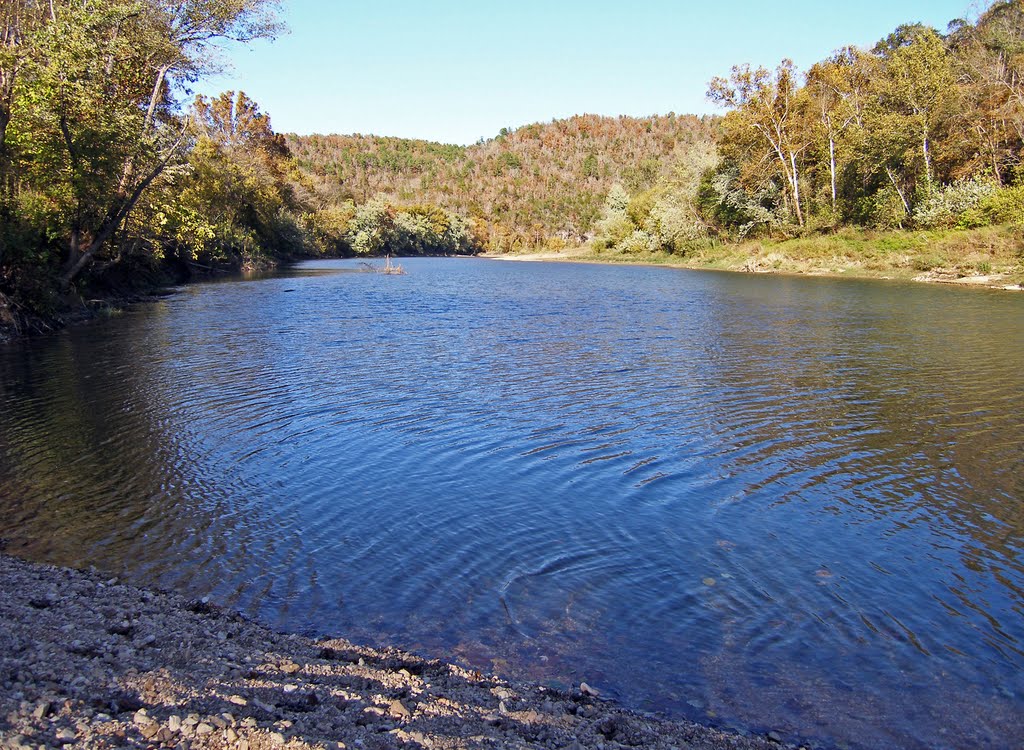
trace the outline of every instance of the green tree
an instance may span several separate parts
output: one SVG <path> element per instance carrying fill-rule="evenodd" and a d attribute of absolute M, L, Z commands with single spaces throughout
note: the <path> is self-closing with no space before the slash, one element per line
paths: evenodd
<path fill-rule="evenodd" d="M 729 78 L 715 77 L 709 84 L 708 97 L 719 105 L 731 108 L 723 124 L 725 142 L 741 149 L 751 145 L 750 133 L 757 133 L 754 142 L 758 142 L 768 149 L 787 186 L 793 212 L 798 224 L 802 226 L 804 221 L 800 189 L 800 158 L 811 141 L 806 123 L 806 99 L 802 97 L 796 69 L 791 60 L 782 61 L 773 73 L 762 67 L 752 70 L 749 65 L 734 66 Z"/>
<path fill-rule="evenodd" d="M 876 49 L 885 61 L 882 83 L 882 104 L 890 113 L 898 115 L 902 125 L 915 133 L 923 161 L 926 185 L 930 186 L 933 181 L 932 139 L 940 120 L 946 113 L 946 107 L 952 100 L 953 68 L 943 40 L 933 29 L 920 26 L 901 27 Z"/>
<path fill-rule="evenodd" d="M 811 67 L 807 75 L 807 88 L 812 108 L 817 118 L 816 131 L 817 138 L 824 143 L 823 151 L 828 153 L 829 188 L 832 210 L 837 208 L 837 183 L 840 166 L 840 143 L 849 128 L 863 126 L 863 110 L 870 83 L 870 67 L 863 54 L 855 48 L 848 47 Z"/>

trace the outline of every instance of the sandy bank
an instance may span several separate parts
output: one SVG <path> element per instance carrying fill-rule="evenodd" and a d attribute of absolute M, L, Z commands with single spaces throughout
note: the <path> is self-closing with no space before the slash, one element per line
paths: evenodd
<path fill-rule="evenodd" d="M 30 563 L 0 554 L 0 745 L 4 748 L 112 747 L 229 748 L 252 750 L 287 748 L 601 748 L 608 750 L 623 747 L 755 750 L 782 746 L 766 739 L 739 736 L 684 722 L 671 722 L 631 713 L 584 692 L 561 693 L 540 687 L 513 683 L 391 649 L 379 650 L 354 645 L 342 639 L 316 640 L 273 632 L 234 613 L 168 593 L 143 590 L 100 575 Z"/>
<path fill-rule="evenodd" d="M 1010 291 L 1024 291 L 1024 283 L 1015 281 L 1013 275 L 1002 273 L 963 275 L 947 270 L 916 272 L 895 268 L 871 269 L 860 264 L 848 262 L 823 263 L 797 260 L 770 255 L 768 259 L 737 256 L 710 260 L 698 257 L 691 259 L 668 256 L 631 258 L 627 255 L 598 254 L 583 248 L 571 248 L 561 251 L 503 254 L 485 253 L 478 256 L 487 259 L 520 262 L 570 262 L 612 265 L 631 265 L 654 266 L 692 270 L 709 270 L 760 274 L 897 280 L 988 288 Z"/>

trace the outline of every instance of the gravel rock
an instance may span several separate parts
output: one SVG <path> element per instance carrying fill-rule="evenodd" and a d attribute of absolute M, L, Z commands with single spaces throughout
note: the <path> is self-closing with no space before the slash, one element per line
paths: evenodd
<path fill-rule="evenodd" d="M 412 714 L 408 707 L 401 701 L 396 699 L 391 701 L 389 705 L 389 711 L 390 715 L 396 718 L 403 719 L 411 718 Z"/>
<path fill-rule="evenodd" d="M 67 728 L 59 730 L 56 734 L 56 740 L 62 744 L 73 743 L 77 738 L 75 731 Z"/>
<path fill-rule="evenodd" d="M 777 750 L 781 744 L 684 722 L 670 722 L 635 714 L 596 698 L 597 691 L 584 684 L 573 695 L 524 685 L 392 649 L 371 649 L 340 639 L 317 640 L 274 632 L 211 603 L 139 588 L 99 575 L 25 562 L 0 553 L 0 747 L 9 750 L 59 746 L 92 750 L 121 747 L 187 750 L 289 750 L 427 748 L 431 750 L 597 748 L 635 747 L 662 750 Z"/>

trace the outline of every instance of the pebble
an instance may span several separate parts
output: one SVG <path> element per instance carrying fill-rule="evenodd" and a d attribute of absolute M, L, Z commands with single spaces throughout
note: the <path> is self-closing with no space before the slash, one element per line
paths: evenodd
<path fill-rule="evenodd" d="M 308 641 L 268 634 L 241 620 L 227 620 L 217 613 L 211 622 L 189 615 L 181 626 L 156 593 L 150 599 L 161 606 L 140 605 L 138 590 L 119 584 L 128 603 L 88 602 L 65 635 L 60 629 L 77 611 L 62 598 L 60 612 L 33 610 L 32 619 L 51 617 L 48 629 L 25 627 L 8 635 L 4 593 L 18 588 L 0 585 L 0 700 L 0 750 L 56 750 L 131 746 L 183 750 L 280 750 L 304 744 L 324 750 L 369 750 L 407 746 L 434 749 L 465 743 L 481 747 L 525 747 L 624 750 L 627 739 L 651 747 L 686 746 L 692 729 L 664 729 L 652 720 L 629 719 L 620 726 L 638 729 L 613 734 L 613 743 L 591 718 L 620 717 L 618 708 L 590 698 L 601 692 L 582 682 L 574 696 L 507 683 L 444 664 L 403 668 L 395 653 L 331 645 L 338 656 L 310 663 Z M 82 659 L 63 648 L 72 638 L 111 657 L 120 651 L 122 659 Z M 747 742 L 749 747 L 781 747 L 784 732 L 763 732 Z M 110 632 L 110 623 L 130 624 L 134 631 L 127 638 Z M 38 632 L 43 641 L 38 654 L 25 652 L 25 645 Z M 182 664 L 193 666 L 195 674 L 170 676 Z M 298 683 L 287 698 L 283 692 L 289 680 Z M 360 652 L 366 654 L 362 669 L 353 664 Z M 743 747 L 723 742 L 698 747 Z M 208 714 L 215 706 L 230 713 Z M 141 648 L 145 640 L 157 648 Z"/>
<path fill-rule="evenodd" d="M 75 731 L 65 728 L 57 732 L 56 737 L 57 741 L 63 743 L 73 743 L 77 738 Z"/>
<path fill-rule="evenodd" d="M 408 707 L 399 700 L 395 699 L 390 702 L 389 707 L 389 713 L 396 718 L 406 719 L 411 718 L 412 714 Z"/>

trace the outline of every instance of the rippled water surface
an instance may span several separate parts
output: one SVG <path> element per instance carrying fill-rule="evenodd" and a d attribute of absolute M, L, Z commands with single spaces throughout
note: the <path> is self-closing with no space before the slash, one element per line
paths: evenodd
<path fill-rule="evenodd" d="M 359 273 L 357 263 L 317 262 L 276 278 L 194 286 L 106 321 L 0 350 L 0 532 L 11 551 L 38 559 L 97 567 L 193 595 L 210 595 L 280 628 L 390 643 L 512 675 L 566 685 L 584 679 L 631 706 L 832 746 L 1009 748 L 1024 738 L 1024 295 L 900 284 L 715 274 L 656 269 L 432 259 L 405 262 L 406 277 Z"/>

